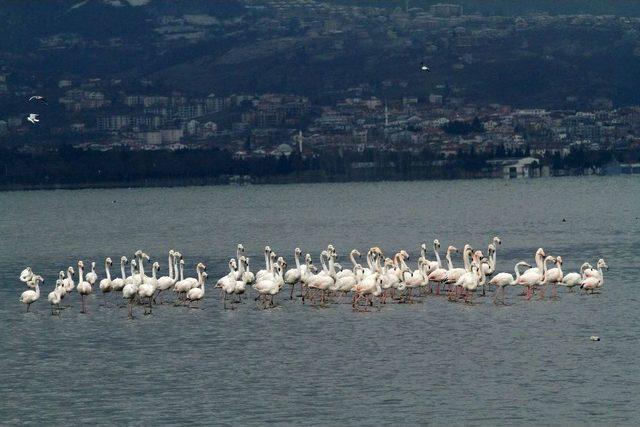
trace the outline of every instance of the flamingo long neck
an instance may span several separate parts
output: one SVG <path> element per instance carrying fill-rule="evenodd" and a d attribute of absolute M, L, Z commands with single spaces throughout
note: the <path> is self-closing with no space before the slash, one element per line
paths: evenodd
<path fill-rule="evenodd" d="M 404 271 L 408 271 L 409 269 L 405 262 L 404 256 L 401 253 L 399 260 L 400 258 L 400 265 L 402 270 Z"/>
<path fill-rule="evenodd" d="M 541 271 L 543 271 L 544 267 L 543 268 L 544 258 L 542 255 L 536 254 L 536 264 L 537 268 Z"/>
<path fill-rule="evenodd" d="M 562 269 L 561 264 L 560 262 L 556 262 L 556 267 L 558 270 L 560 274 L 560 276 L 563 276 L 563 272 Z"/>
<path fill-rule="evenodd" d="M 381 273 L 382 273 L 382 268 L 380 262 L 380 257 L 376 257 L 375 264 L 375 268 L 376 272 Z"/>
<path fill-rule="evenodd" d="M 452 262 L 451 255 L 450 251 L 447 251 L 447 253 L 445 257 L 447 261 L 448 267 L 449 270 L 453 270 L 454 267 L 453 266 Z"/>
<path fill-rule="evenodd" d="M 354 269 L 357 264 L 354 257 L 355 253 L 352 251 L 350 254 L 350 261 L 352 262 Z"/>
<path fill-rule="evenodd" d="M 180 280 L 183 281 L 184 279 L 184 266 L 181 262 L 180 267 Z"/>
<path fill-rule="evenodd" d="M 244 268 L 244 261 L 240 259 L 238 259 L 238 271 L 240 274 L 240 276 L 241 278 L 244 273 L 245 269 Z"/>
<path fill-rule="evenodd" d="M 270 271 L 271 271 L 270 259 L 270 255 L 269 251 L 265 251 L 265 270 Z"/>
<path fill-rule="evenodd" d="M 464 249 L 463 256 L 463 261 L 465 270 L 470 272 L 471 270 L 471 263 L 469 257 L 470 250 L 469 249 L 467 245 L 466 244 Z"/>
<path fill-rule="evenodd" d="M 294 258 L 297 271 L 298 270 L 300 270 L 300 266 L 299 255 L 297 251 L 294 252 Z"/>
<path fill-rule="evenodd" d="M 71 271 L 67 270 L 67 277 L 70 282 L 74 281 L 73 280 L 72 276 Z"/>
<path fill-rule="evenodd" d="M 169 254 L 168 259 L 169 278 L 172 279 L 173 279 L 174 272 L 173 267 L 173 258 L 171 254 Z"/>
<path fill-rule="evenodd" d="M 427 255 L 426 246 L 421 246 L 421 257 L 426 260 L 427 259 Z"/>
<path fill-rule="evenodd" d="M 157 267 L 155 266 L 153 266 L 152 271 L 152 275 L 153 279 L 157 279 Z"/>
<path fill-rule="evenodd" d="M 39 280 L 36 280 L 35 285 L 36 298 L 39 298 L 40 295 Z"/>
<path fill-rule="evenodd" d="M 143 256 L 140 256 L 138 269 L 139 267 L 139 273 L 141 280 L 145 277 L 144 268 L 144 263 L 142 257 Z"/>
<path fill-rule="evenodd" d="M 367 254 L 367 261 L 368 267 L 370 271 L 373 271 L 373 267 L 371 257 L 371 253 L 370 250 Z"/>
<path fill-rule="evenodd" d="M 331 255 L 328 260 L 329 266 L 329 274 L 333 277 L 335 277 L 336 273 L 335 268 L 335 264 L 334 257 L 335 256 Z"/>
<path fill-rule="evenodd" d="M 201 275 L 200 280 L 200 281 L 199 285 L 202 290 L 202 293 L 204 297 L 205 289 L 205 279 L 204 275 Z"/>
<path fill-rule="evenodd" d="M 494 248 L 493 251 L 492 257 L 490 257 L 489 264 L 491 267 L 492 271 L 495 271 L 497 259 L 497 249 Z"/>
<path fill-rule="evenodd" d="M 174 285 L 176 281 L 177 282 L 179 274 L 179 264 L 177 258 L 174 258 L 174 268 L 173 266 L 174 275 L 173 279 Z"/>
<path fill-rule="evenodd" d="M 328 271 L 327 267 L 325 263 L 324 256 L 322 253 L 320 256 L 320 259 L 323 271 L 325 272 L 329 272 Z"/>
<path fill-rule="evenodd" d="M 124 260 L 121 260 L 121 272 L 122 280 L 125 280 L 126 276 Z"/>
<path fill-rule="evenodd" d="M 135 274 L 134 263 L 133 259 L 130 265 L 130 270 L 131 276 L 132 278 Z"/>
<path fill-rule="evenodd" d="M 83 271 L 83 267 L 79 266 L 78 268 L 79 276 L 79 283 L 82 283 L 84 280 Z"/>
<path fill-rule="evenodd" d="M 435 245 L 434 246 L 434 251 L 438 266 L 438 268 L 442 268 L 442 265 L 440 257 Z"/>
<path fill-rule="evenodd" d="M 109 269 L 109 266 L 107 262 L 105 260 L 105 268 L 106 276 L 109 281 L 111 281 L 111 277 Z"/>

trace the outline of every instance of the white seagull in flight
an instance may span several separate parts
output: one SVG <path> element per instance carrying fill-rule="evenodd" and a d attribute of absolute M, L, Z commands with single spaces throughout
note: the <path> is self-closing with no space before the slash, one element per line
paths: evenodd
<path fill-rule="evenodd" d="M 27 120 L 34 124 L 38 123 L 40 121 L 37 114 L 31 113 L 27 118 Z"/>
<path fill-rule="evenodd" d="M 425 62 L 421 62 L 421 70 L 424 71 L 430 72 L 430 68 L 425 64 L 423 63 Z"/>
<path fill-rule="evenodd" d="M 45 103 L 46 105 L 47 103 L 47 102 L 45 98 L 43 96 L 35 95 L 36 96 L 32 96 L 29 98 L 29 102 L 34 101 L 40 101 Z"/>

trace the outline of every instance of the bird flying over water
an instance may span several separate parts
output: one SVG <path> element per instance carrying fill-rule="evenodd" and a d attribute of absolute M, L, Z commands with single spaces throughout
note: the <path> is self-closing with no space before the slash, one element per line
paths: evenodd
<path fill-rule="evenodd" d="M 424 71 L 430 72 L 430 68 L 423 62 L 421 62 L 421 70 Z"/>
<path fill-rule="evenodd" d="M 35 95 L 36 96 L 32 96 L 29 98 L 29 102 L 34 101 L 39 101 L 44 103 L 47 104 L 47 102 L 45 98 L 43 96 Z"/>
<path fill-rule="evenodd" d="M 27 116 L 27 120 L 34 124 L 38 123 L 40 121 L 37 114 L 32 113 Z"/>

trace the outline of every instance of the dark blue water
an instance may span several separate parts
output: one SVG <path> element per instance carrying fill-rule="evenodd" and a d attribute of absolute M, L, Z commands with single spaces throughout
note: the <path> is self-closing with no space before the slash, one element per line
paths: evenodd
<path fill-rule="evenodd" d="M 590 178 L 478 181 L 185 188 L 15 192 L 0 193 L 0 300 L 1 341 L 0 423 L 199 424 L 417 424 L 638 424 L 640 417 L 640 369 L 635 361 L 640 350 L 636 262 L 640 249 L 640 178 Z M 60 270 L 80 260 L 98 262 L 101 274 L 104 257 L 118 258 L 142 248 L 160 262 L 166 275 L 166 252 L 171 248 L 182 250 L 191 276 L 196 262 L 206 262 L 211 279 L 222 276 L 238 242 L 243 242 L 252 258 L 254 272 L 263 266 L 261 250 L 268 243 L 291 263 L 295 245 L 315 256 L 330 242 L 345 256 L 352 247 L 363 251 L 376 244 L 388 252 L 407 249 L 414 268 L 420 242 L 438 239 L 446 245 L 484 247 L 495 234 L 502 238 L 497 270 L 512 272 L 514 263 L 522 259 L 532 262 L 537 247 L 564 258 L 564 272 L 576 271 L 582 262 L 605 258 L 610 268 L 601 294 L 590 296 L 560 292 L 560 299 L 524 301 L 515 288 L 508 289 L 507 306 L 494 306 L 490 297 L 477 297 L 473 305 L 451 303 L 432 295 L 415 304 L 391 304 L 367 313 L 353 312 L 348 304 L 316 309 L 277 295 L 278 308 L 259 311 L 250 298 L 235 310 L 224 310 L 216 292 L 208 287 L 202 311 L 163 304 L 146 317 L 136 308 L 136 320 L 127 320 L 126 308 L 102 307 L 97 293 L 91 297 L 88 315 L 81 315 L 77 293 L 72 296 L 73 307 L 52 318 L 46 299 Z M 18 298 L 24 287 L 16 277 L 27 264 L 46 278 L 41 298 L 27 315 Z M 589 341 L 592 334 L 602 337 L 600 342 Z"/>

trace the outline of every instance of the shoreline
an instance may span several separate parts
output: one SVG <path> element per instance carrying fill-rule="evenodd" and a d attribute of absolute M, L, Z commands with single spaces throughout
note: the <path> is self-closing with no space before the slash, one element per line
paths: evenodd
<path fill-rule="evenodd" d="M 462 180 L 483 180 L 487 179 L 509 181 L 520 181 L 541 179 L 539 177 L 510 179 L 501 177 L 483 176 L 436 177 L 432 178 L 397 176 L 384 176 L 377 179 L 366 178 L 360 179 L 352 177 L 336 177 L 332 178 L 324 177 L 313 179 L 306 179 L 302 176 L 295 179 L 288 177 L 277 176 L 266 179 L 256 178 L 234 180 L 227 177 L 223 178 L 167 179 L 150 179 L 128 182 L 71 183 L 67 184 L 0 184 L 0 192 L 35 191 L 64 190 L 99 189 L 144 188 L 165 188 L 199 186 L 213 186 L 274 185 L 324 183 L 345 183 L 352 182 L 356 183 L 373 182 L 453 181 Z M 595 176 L 615 176 L 611 175 L 597 174 L 593 175 L 550 175 L 543 178 L 560 178 L 570 176 L 580 176 L 584 177 Z"/>

